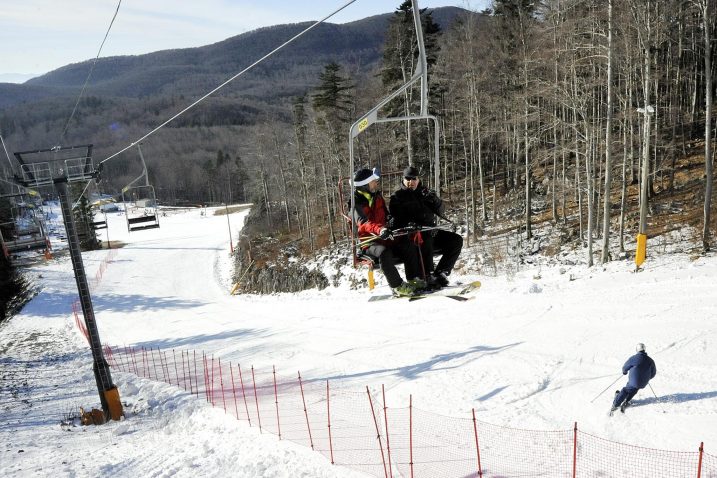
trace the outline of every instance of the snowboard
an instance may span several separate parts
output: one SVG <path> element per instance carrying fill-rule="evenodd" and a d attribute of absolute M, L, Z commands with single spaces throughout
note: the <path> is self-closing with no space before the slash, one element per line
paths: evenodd
<path fill-rule="evenodd" d="M 460 302 L 469 301 L 473 296 L 471 295 L 481 287 L 481 281 L 475 281 L 463 284 L 450 285 L 436 290 L 428 290 L 421 292 L 417 295 L 411 296 L 395 296 L 391 294 L 383 295 L 377 295 L 369 297 L 369 302 L 396 299 L 406 299 L 409 301 L 414 301 L 424 299 L 430 297 L 446 297 Z"/>

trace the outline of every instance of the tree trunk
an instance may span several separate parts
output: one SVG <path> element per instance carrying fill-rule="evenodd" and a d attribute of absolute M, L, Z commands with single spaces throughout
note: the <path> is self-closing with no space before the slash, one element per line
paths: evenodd
<path fill-rule="evenodd" d="M 705 83 L 705 186 L 703 232 L 702 236 L 703 242 L 703 248 L 705 252 L 710 250 L 710 220 L 713 174 L 711 118 L 712 114 L 712 80 L 711 57 L 711 27 L 710 22 L 712 13 L 711 8 L 711 0 L 702 0 L 702 14 L 705 51 L 704 55 Z"/>
<path fill-rule="evenodd" d="M 612 24 L 613 0 L 608 0 L 608 12 L 607 79 L 607 104 L 605 142 L 605 185 L 603 203 L 603 243 L 601 260 L 603 264 L 609 261 L 609 243 L 610 221 L 610 212 L 611 204 L 610 195 L 612 176 L 612 130 L 613 108 L 612 77 L 612 59 L 613 55 L 612 34 Z"/>

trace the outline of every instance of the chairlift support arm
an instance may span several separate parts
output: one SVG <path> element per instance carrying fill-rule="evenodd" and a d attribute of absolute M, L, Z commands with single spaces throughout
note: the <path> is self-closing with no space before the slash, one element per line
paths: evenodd
<path fill-rule="evenodd" d="M 350 162 L 349 169 L 351 176 L 349 180 L 350 188 L 350 206 L 352 215 L 355 207 L 354 187 L 353 174 L 355 170 L 354 151 L 354 139 L 373 123 L 380 123 L 426 119 L 434 122 L 434 188 L 440 191 L 440 168 L 439 145 L 439 124 L 435 116 L 428 114 L 428 92 L 427 61 L 419 9 L 417 0 L 412 0 L 412 5 L 414 24 L 419 53 L 419 61 L 416 70 L 410 80 L 386 97 L 351 125 L 349 132 L 349 158 Z M 395 98 L 414 85 L 419 80 L 421 88 L 420 107 L 420 115 L 408 116 L 378 118 L 378 111 Z M 350 230 L 350 235 L 352 246 L 352 252 L 355 264 L 356 248 L 355 236 L 356 232 L 356 225 L 352 223 Z"/>

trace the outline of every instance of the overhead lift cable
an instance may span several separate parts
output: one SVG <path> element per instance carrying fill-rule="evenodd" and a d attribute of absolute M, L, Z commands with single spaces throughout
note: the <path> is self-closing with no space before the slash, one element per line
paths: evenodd
<path fill-rule="evenodd" d="M 111 159 L 126 151 L 155 133 L 174 120 L 222 88 L 253 68 L 314 28 L 350 5 L 356 2 L 356 0 L 351 0 L 320 20 L 314 23 L 253 63 L 212 90 L 149 132 L 135 141 L 98 163 L 101 169 L 102 164 Z"/>
<path fill-rule="evenodd" d="M 60 136 L 59 143 L 61 144 L 64 137 L 75 114 L 80 101 L 86 88 L 95 67 L 107 38 L 118 13 L 122 0 L 119 0 L 117 7 L 101 44 L 80 92 L 77 99 L 70 116 Z"/>

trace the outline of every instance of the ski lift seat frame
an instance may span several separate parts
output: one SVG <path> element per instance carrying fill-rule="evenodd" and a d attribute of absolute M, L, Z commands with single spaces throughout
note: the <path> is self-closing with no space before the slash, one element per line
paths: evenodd
<path fill-rule="evenodd" d="M 149 184 L 146 164 L 142 152 L 140 144 L 137 144 L 139 155 L 143 168 L 142 173 L 135 179 L 122 189 L 122 200 L 124 204 L 124 210 L 127 223 L 128 232 L 159 228 L 160 226 L 157 211 L 157 202 L 154 187 Z M 147 214 L 146 210 L 142 216 L 130 217 L 125 199 L 125 194 L 133 190 L 138 190 L 143 188 L 149 191 L 149 198 L 154 214 Z M 145 184 L 141 186 L 131 186 L 135 183 L 144 178 Z"/>
<path fill-rule="evenodd" d="M 19 213 L 24 207 L 16 206 L 12 208 L 13 221 L 1 224 L 6 226 L 10 225 L 13 232 L 13 239 L 5 239 L 0 230 L 0 240 L 2 251 L 5 257 L 9 259 L 12 254 L 15 253 L 40 249 L 44 249 L 47 255 L 51 250 L 51 245 L 42 218 L 38 216 L 37 211 L 32 208 L 29 209 L 30 214 L 26 215 Z M 17 218 L 22 216 L 25 222 L 22 226 L 18 225 Z M 24 195 L 11 194 L 5 196 L 10 197 L 24 196 Z M 28 218 L 32 223 L 27 224 Z"/>
<path fill-rule="evenodd" d="M 125 205 L 124 209 L 129 232 L 156 228 L 160 228 L 158 217 L 156 210 L 156 204 L 157 204 L 153 186 L 149 185 L 141 186 L 126 188 L 122 189 L 122 200 Z M 155 214 L 147 214 L 145 209 L 145 213 L 139 216 L 131 217 L 130 216 L 125 198 L 125 193 L 131 192 L 133 190 L 138 190 L 144 188 L 150 191 L 150 200 Z M 128 194 L 128 195 L 131 200 L 131 194 Z"/>
<path fill-rule="evenodd" d="M 91 224 L 94 230 L 98 230 L 107 229 L 107 225 L 106 221 L 102 220 L 104 221 L 93 221 L 92 224 Z"/>
<path fill-rule="evenodd" d="M 428 112 L 428 68 L 419 9 L 417 0 L 411 0 L 418 53 L 418 62 L 411 78 L 403 85 L 386 97 L 352 124 L 349 129 L 348 149 L 349 153 L 349 169 L 352 173 L 355 167 L 354 148 L 354 141 L 357 137 L 374 123 L 405 122 L 424 120 L 433 122 L 434 140 L 434 153 L 433 161 L 435 177 L 433 187 L 440 192 L 439 123 L 437 118 Z M 419 82 L 420 85 L 420 114 L 394 117 L 379 117 L 378 112 L 396 98 Z M 357 243 L 354 231 L 355 227 L 350 225 L 350 238 L 354 267 L 366 263 L 365 259 L 357 257 L 356 247 Z M 353 192 L 353 178 L 348 178 L 351 191 L 349 210 L 355 206 Z M 369 288 L 373 290 L 373 269 L 375 262 L 371 261 L 369 272 Z M 345 214 L 343 202 L 341 202 L 342 214 L 351 222 L 351 218 Z"/>

